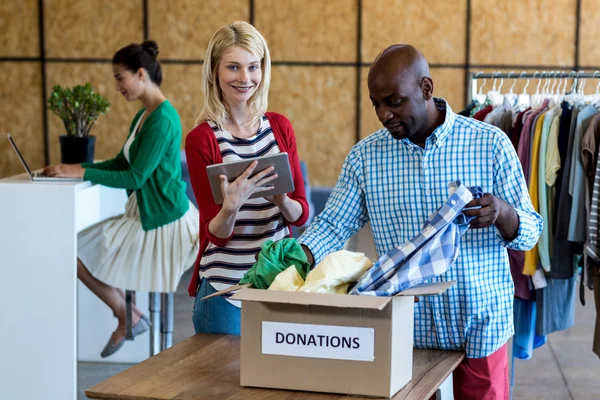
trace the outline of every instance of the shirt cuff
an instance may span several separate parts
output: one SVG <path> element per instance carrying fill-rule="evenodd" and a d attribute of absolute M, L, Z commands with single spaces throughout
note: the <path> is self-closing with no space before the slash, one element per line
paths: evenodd
<path fill-rule="evenodd" d="M 309 249 L 313 256 L 314 263 L 313 267 L 319 264 L 322 259 L 324 258 L 328 251 L 328 247 L 324 245 L 325 241 L 320 239 L 318 235 L 313 235 L 306 237 L 306 232 L 298 239 L 298 243 L 305 246 Z"/>
<path fill-rule="evenodd" d="M 515 209 L 519 218 L 519 225 L 516 238 L 511 241 L 505 240 L 496 228 L 496 233 L 501 245 L 507 248 L 520 251 L 524 251 L 531 250 L 537 243 L 543 227 L 543 222 L 537 213 L 533 215 L 530 213 L 519 209 Z"/>

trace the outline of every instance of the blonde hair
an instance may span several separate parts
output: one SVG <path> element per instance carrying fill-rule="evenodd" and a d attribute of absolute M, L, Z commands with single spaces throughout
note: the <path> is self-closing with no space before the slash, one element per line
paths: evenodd
<path fill-rule="evenodd" d="M 248 101 L 248 107 L 249 115 L 253 120 L 260 117 L 266 112 L 268 104 L 268 95 L 271 73 L 271 60 L 266 40 L 252 25 L 243 21 L 237 21 L 232 23 L 224 25 L 217 30 L 211 39 L 206 52 L 203 65 L 202 88 L 205 101 L 203 108 L 195 123 L 195 127 L 206 120 L 213 120 L 221 127 L 229 115 L 224 104 L 218 78 L 218 69 L 223 56 L 231 47 L 238 46 L 250 52 L 258 58 L 261 62 L 262 80 L 255 92 Z"/>

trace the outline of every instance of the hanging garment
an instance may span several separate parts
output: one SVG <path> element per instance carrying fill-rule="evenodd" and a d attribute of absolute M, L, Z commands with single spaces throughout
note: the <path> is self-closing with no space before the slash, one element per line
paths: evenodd
<path fill-rule="evenodd" d="M 512 132 L 510 136 L 512 143 L 516 151 L 518 150 L 519 142 L 524 123 L 523 119 L 524 119 L 525 114 L 532 109 L 528 108 L 527 109 L 518 113 L 514 120 L 514 124 L 512 128 Z"/>
<path fill-rule="evenodd" d="M 600 164 L 596 162 L 590 198 L 590 211 L 588 214 L 588 222 L 586 239 L 586 243 L 584 247 L 584 251 L 590 261 L 596 265 L 600 264 L 600 242 L 599 238 L 600 230 L 600 220 L 599 216 L 600 206 Z M 586 171 L 586 175 L 589 175 L 590 164 L 593 163 L 593 158 L 596 158 L 598 153 L 598 142 L 595 143 L 596 131 L 600 131 L 600 116 L 596 116 L 590 126 L 583 144 L 582 157 L 585 161 Z M 589 154 L 594 145 L 597 145 L 593 155 Z"/>
<path fill-rule="evenodd" d="M 568 145 L 565 154 L 565 161 L 562 169 L 559 173 L 561 181 L 560 193 L 557 203 L 557 217 L 554 225 L 555 229 L 553 252 L 551 262 L 551 268 L 550 277 L 558 279 L 568 279 L 573 276 L 575 269 L 575 254 L 581 253 L 580 245 L 567 240 L 572 201 L 572 198 L 569 192 L 570 178 L 570 172 L 572 164 L 572 151 L 574 142 L 576 123 L 579 112 L 579 109 L 573 108 L 571 114 L 571 120 L 568 126 Z M 559 136 L 559 147 L 561 141 Z"/>
<path fill-rule="evenodd" d="M 548 143 L 546 155 L 545 182 L 548 187 L 547 199 L 548 209 L 548 216 L 547 221 L 549 227 L 548 234 L 550 239 L 549 244 L 550 253 L 552 253 L 554 233 L 555 218 L 554 218 L 556 206 L 557 206 L 555 197 L 557 177 L 561 167 L 560 153 L 558 145 L 558 138 L 560 126 L 561 114 L 562 110 L 560 110 L 557 115 L 554 116 L 554 120 L 551 126 L 548 139 Z"/>
<path fill-rule="evenodd" d="M 545 114 L 541 114 L 535 123 L 535 130 L 533 142 L 531 149 L 531 161 L 529 187 L 529 192 L 534 209 L 539 213 L 539 188 L 538 184 L 539 176 L 536 169 L 539 163 L 539 155 L 542 130 Z M 530 250 L 525 252 L 525 258 L 523 270 L 523 274 L 533 276 L 535 273 L 539 259 L 538 245 L 537 244 Z"/>
<path fill-rule="evenodd" d="M 508 252 L 511 275 L 513 279 L 515 288 L 515 297 L 527 300 L 533 299 L 533 288 L 531 284 L 531 278 L 523 274 L 524 256 L 525 252 L 508 249 Z M 503 112 L 501 117 L 491 122 L 497 122 L 497 126 L 504 131 L 511 140 L 516 151 L 523 126 L 523 116 L 528 109 L 520 112 L 515 116 L 512 109 Z M 515 133 L 515 127 L 513 127 L 513 120 L 518 130 Z"/>
<path fill-rule="evenodd" d="M 513 340 L 513 353 L 514 357 L 525 360 L 531 359 L 533 355 L 533 349 L 537 348 L 545 344 L 547 339 L 546 336 L 541 336 L 535 335 L 536 317 L 536 301 L 526 301 L 516 298 L 514 304 L 515 334 Z"/>
<path fill-rule="evenodd" d="M 443 274 L 455 261 L 459 253 L 461 237 L 468 228 L 470 219 L 460 212 L 473 198 L 480 198 L 483 194 L 481 188 L 475 187 L 468 188 L 457 181 L 449 184 L 450 197 L 444 205 L 428 218 L 419 234 L 409 241 L 390 251 L 379 259 L 372 268 L 363 275 L 355 286 L 351 289 L 350 294 L 355 294 L 377 296 L 391 296 L 434 277 Z"/>
<path fill-rule="evenodd" d="M 586 221 L 589 221 L 590 213 L 590 207 L 592 199 L 592 194 L 596 173 L 598 154 L 598 146 L 600 143 L 600 114 L 596 114 L 591 120 L 588 128 L 583 135 L 581 146 L 581 158 L 584 175 L 586 179 L 586 196 L 585 200 L 586 208 Z"/>
<path fill-rule="evenodd" d="M 542 105 L 540 109 L 532 110 L 525 113 L 525 121 L 519 142 L 517 152 L 517 154 L 521 163 L 526 182 L 529 187 L 530 173 L 530 163 L 532 139 L 532 134 L 535 130 L 537 118 L 541 113 L 545 111 L 549 102 L 547 99 Z"/>
<path fill-rule="evenodd" d="M 512 123 L 513 119 L 513 114 L 512 110 L 506 110 L 508 111 L 504 111 L 502 115 L 499 119 L 498 124 L 497 126 L 504 132 L 505 132 L 508 137 L 511 138 L 512 134 L 513 127 Z"/>
<path fill-rule="evenodd" d="M 568 102 L 561 103 L 562 111 L 560 118 L 558 144 L 560 163 L 560 168 L 557 174 L 555 186 L 556 187 L 554 204 L 555 206 L 553 218 L 554 234 L 556 234 L 556 226 L 558 215 L 557 216 L 558 211 L 559 201 L 562 190 L 562 183 L 564 171 L 567 166 L 567 153 L 569 148 L 570 130 L 572 115 L 574 110 L 573 109 Z"/>
<path fill-rule="evenodd" d="M 539 211 L 545 222 L 543 228 L 542 233 L 538 242 L 538 250 L 541 266 L 547 273 L 550 269 L 550 241 L 551 223 L 549 222 L 548 201 L 548 190 L 546 182 L 546 156 L 548 148 L 548 140 L 550 132 L 553 127 L 558 131 L 557 122 L 554 117 L 561 109 L 554 107 L 544 114 L 544 117 L 539 148 L 539 161 L 536 167 L 537 171 L 534 168 L 533 172 L 537 173 L 538 187 L 537 186 Z"/>
<path fill-rule="evenodd" d="M 480 104 L 477 100 L 474 99 L 469 102 L 469 104 L 465 107 L 466 108 L 458 113 L 458 114 L 463 116 L 468 117 L 470 116 L 472 111 Z"/>
<path fill-rule="evenodd" d="M 493 106 L 491 105 L 486 105 L 485 108 L 484 108 L 477 112 L 473 115 L 473 118 L 480 121 L 484 121 L 485 117 L 493 110 Z"/>
<path fill-rule="evenodd" d="M 560 330 L 566 330 L 574 325 L 575 308 L 577 279 L 577 275 L 569 279 L 547 279 L 547 286 L 542 289 L 536 290 L 536 300 L 537 312 L 536 335 L 547 335 Z"/>
<path fill-rule="evenodd" d="M 588 105 L 578 113 L 573 147 L 572 152 L 572 164 L 570 172 L 569 192 L 572 197 L 571 213 L 569 223 L 568 240 L 573 242 L 580 243 L 585 242 L 586 228 L 585 196 L 584 189 L 586 180 L 581 159 L 581 147 L 583 135 L 587 129 L 597 111 L 594 106 Z"/>

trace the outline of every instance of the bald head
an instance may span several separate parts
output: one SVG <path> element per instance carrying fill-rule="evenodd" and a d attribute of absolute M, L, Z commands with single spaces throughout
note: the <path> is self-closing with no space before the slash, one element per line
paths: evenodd
<path fill-rule="evenodd" d="M 389 47 L 384 50 L 377 56 L 372 65 L 369 72 L 369 80 L 383 75 L 386 79 L 403 77 L 410 78 L 419 84 L 422 79 L 429 76 L 429 66 L 424 56 L 414 46 L 402 44 L 397 44 Z"/>
<path fill-rule="evenodd" d="M 439 118 L 440 114 L 433 101 L 433 82 L 429 76 L 429 67 L 423 55 L 411 45 L 393 45 L 381 52 L 374 61 L 369 71 L 368 80 L 369 96 L 379 119 L 394 138 L 401 139 L 408 138 L 419 145 L 424 145 L 426 138 L 432 131 Z"/>

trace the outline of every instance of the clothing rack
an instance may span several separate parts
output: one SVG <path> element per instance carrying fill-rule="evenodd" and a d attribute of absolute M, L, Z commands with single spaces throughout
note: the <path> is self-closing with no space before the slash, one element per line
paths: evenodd
<path fill-rule="evenodd" d="M 477 81 L 483 79 L 485 80 L 490 79 L 544 79 L 573 78 L 573 86 L 577 84 L 579 79 L 600 79 L 600 71 L 596 71 L 592 73 L 583 71 L 540 71 L 534 72 L 524 72 L 520 73 L 512 72 L 494 72 L 490 73 L 478 72 L 471 72 L 469 82 L 469 100 L 474 98 L 478 91 Z"/>

